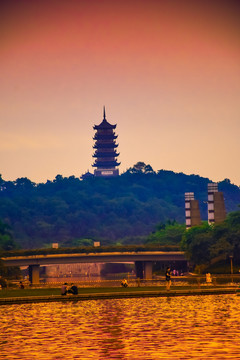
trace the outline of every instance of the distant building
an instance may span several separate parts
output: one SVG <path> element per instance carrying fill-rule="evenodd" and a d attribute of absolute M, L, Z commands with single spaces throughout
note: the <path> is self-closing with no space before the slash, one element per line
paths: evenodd
<path fill-rule="evenodd" d="M 104 106 L 103 117 L 103 121 L 98 125 L 96 125 L 92 128 L 97 131 L 94 137 L 95 143 L 93 147 L 95 150 L 93 157 L 95 160 L 93 167 L 95 167 L 94 174 L 96 176 L 119 176 L 119 171 L 116 167 L 120 165 L 120 164 L 116 159 L 119 155 L 116 150 L 118 146 L 116 143 L 117 136 L 113 130 L 116 128 L 116 125 L 111 125 L 106 119 L 105 108 Z"/>
<path fill-rule="evenodd" d="M 88 171 L 83 174 L 82 175 L 80 178 L 82 180 L 88 179 L 94 177 L 94 174 L 93 174 Z"/>
<path fill-rule="evenodd" d="M 185 209 L 186 227 L 187 229 L 193 226 L 201 225 L 201 219 L 200 215 L 199 204 L 198 200 L 195 200 L 194 197 L 194 193 L 192 192 L 188 192 L 186 193 L 185 194 Z"/>
<path fill-rule="evenodd" d="M 209 183 L 208 186 L 208 223 L 210 224 L 215 223 L 219 223 L 225 220 L 226 216 L 226 212 L 224 200 L 223 193 L 218 191 L 218 184 L 216 183 Z"/>

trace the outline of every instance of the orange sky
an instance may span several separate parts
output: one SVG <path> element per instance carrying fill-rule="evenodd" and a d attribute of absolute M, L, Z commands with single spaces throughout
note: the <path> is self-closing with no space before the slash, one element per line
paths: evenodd
<path fill-rule="evenodd" d="M 140 160 L 152 165 L 155 170 L 165 169 L 188 174 L 196 174 L 218 181 L 228 178 L 235 184 L 240 185 L 239 153 L 240 111 L 239 103 L 240 83 L 240 3 L 236 1 L 185 1 L 169 0 L 143 1 L 59 0 L 13 1 L 1 1 L 0 16 L 0 110 L 1 130 L 0 153 L 1 164 L 0 171 L 4 180 L 14 180 L 20 177 L 26 177 L 36 182 L 51 180 L 58 174 L 65 176 L 79 176 L 88 169 L 92 171 L 93 125 L 102 122 L 102 110 L 104 104 L 109 123 L 117 123 L 117 130 L 121 163 L 120 171 L 124 171 Z"/>

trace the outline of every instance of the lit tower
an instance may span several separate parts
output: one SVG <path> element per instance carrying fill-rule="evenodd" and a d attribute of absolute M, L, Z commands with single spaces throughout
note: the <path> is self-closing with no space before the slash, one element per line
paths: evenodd
<path fill-rule="evenodd" d="M 201 225 L 201 219 L 200 215 L 199 204 L 198 200 L 195 200 L 194 197 L 194 193 L 192 192 L 188 192 L 186 193 L 185 194 L 185 212 L 186 224 L 186 228 L 188 229 L 193 226 L 200 225 Z"/>
<path fill-rule="evenodd" d="M 96 176 L 115 176 L 119 175 L 119 170 L 115 168 L 121 164 L 115 159 L 120 155 L 115 151 L 118 146 L 116 143 L 117 136 L 113 130 L 116 128 L 116 125 L 111 125 L 106 119 L 105 108 L 104 106 L 103 115 L 103 121 L 98 125 L 96 125 L 92 128 L 97 131 L 94 137 L 95 143 L 93 147 L 95 150 L 93 157 L 95 160 L 93 167 L 95 167 L 94 174 Z"/>
<path fill-rule="evenodd" d="M 226 217 L 226 213 L 224 199 L 223 193 L 218 191 L 218 184 L 216 183 L 209 183 L 208 186 L 208 224 L 217 223 L 224 221 Z"/>

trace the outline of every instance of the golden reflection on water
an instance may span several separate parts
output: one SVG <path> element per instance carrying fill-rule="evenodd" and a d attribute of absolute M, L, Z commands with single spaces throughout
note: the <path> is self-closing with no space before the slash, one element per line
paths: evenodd
<path fill-rule="evenodd" d="M 211 295 L 169 298 L 149 298 L 97 300 L 79 302 L 27 304 L 0 306 L 0 359 L 36 360 L 89 359 L 127 359 L 131 360 L 170 359 L 240 359 L 240 296 L 232 295 Z"/>

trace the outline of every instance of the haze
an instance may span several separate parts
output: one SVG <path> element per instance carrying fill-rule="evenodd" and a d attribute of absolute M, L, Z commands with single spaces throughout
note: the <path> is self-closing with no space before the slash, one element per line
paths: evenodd
<path fill-rule="evenodd" d="M 1 128 L 0 155 L 1 163 L 0 172 L 4 180 L 13 180 L 24 176 L 37 183 L 54 179 L 57 174 L 80 177 L 87 170 L 92 171 L 93 125 L 101 123 L 105 104 L 107 120 L 117 126 L 120 173 L 140 161 L 150 164 L 154 170 L 164 169 L 207 177 L 214 181 L 220 181 L 228 177 L 235 185 L 240 185 L 239 151 L 240 115 L 239 99 L 240 87 L 240 1 L 133 1 L 80 1 L 24 1 L 2 1 L 0 13 L 1 44 L 0 51 L 0 112 Z"/>

